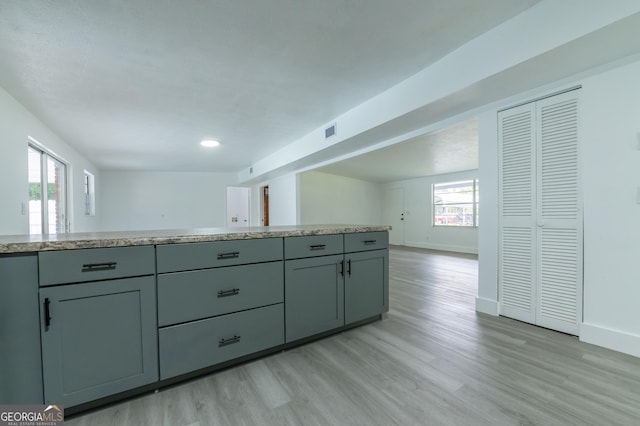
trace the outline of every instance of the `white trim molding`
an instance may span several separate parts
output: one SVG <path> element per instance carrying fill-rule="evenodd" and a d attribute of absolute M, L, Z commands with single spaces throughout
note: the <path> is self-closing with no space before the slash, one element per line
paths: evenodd
<path fill-rule="evenodd" d="M 634 334 L 620 330 L 616 330 L 594 324 L 582 323 L 579 337 L 580 341 L 596 345 L 638 357 L 640 357 L 640 335 Z"/>

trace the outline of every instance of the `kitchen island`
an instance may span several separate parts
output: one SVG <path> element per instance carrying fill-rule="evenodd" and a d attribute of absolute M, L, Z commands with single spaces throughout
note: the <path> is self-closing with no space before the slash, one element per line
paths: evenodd
<path fill-rule="evenodd" d="M 24 404 L 47 403 L 64 405 L 69 414 L 164 386 L 376 320 L 388 309 L 388 226 L 317 225 L 307 226 L 224 228 L 0 237 L 0 338 L 2 342 L 0 353 L 0 404 Z"/>

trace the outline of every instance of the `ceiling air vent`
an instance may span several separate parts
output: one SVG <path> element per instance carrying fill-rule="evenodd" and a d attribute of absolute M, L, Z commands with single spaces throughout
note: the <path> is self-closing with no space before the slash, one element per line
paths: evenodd
<path fill-rule="evenodd" d="M 336 125 L 335 123 L 329 127 L 325 129 L 325 139 L 328 139 L 336 135 Z"/>

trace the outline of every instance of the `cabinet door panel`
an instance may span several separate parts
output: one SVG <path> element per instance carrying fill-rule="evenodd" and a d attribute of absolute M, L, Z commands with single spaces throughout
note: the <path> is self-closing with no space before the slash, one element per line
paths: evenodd
<path fill-rule="evenodd" d="M 345 323 L 347 324 L 376 316 L 388 311 L 388 250 L 377 250 L 368 252 L 353 253 L 346 255 L 347 265 L 347 271 L 345 285 Z"/>
<path fill-rule="evenodd" d="M 45 403 L 57 403 L 69 407 L 150 383 L 157 380 L 157 335 L 155 305 L 155 285 L 153 276 L 127 279 L 44 288 L 40 292 L 41 310 L 41 335 L 43 350 L 43 370 Z"/>
<path fill-rule="evenodd" d="M 285 261 L 286 341 L 289 342 L 336 328 L 344 325 L 344 279 L 342 274 L 343 264 L 343 255 L 335 255 L 304 259 Z"/>

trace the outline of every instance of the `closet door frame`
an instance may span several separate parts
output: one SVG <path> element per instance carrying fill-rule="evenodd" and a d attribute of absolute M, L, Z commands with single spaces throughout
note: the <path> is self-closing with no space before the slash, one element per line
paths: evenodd
<path fill-rule="evenodd" d="M 499 295 L 499 314 L 570 334 L 579 335 L 583 303 L 583 225 L 581 163 L 579 144 L 580 134 L 579 90 L 573 89 L 498 112 L 499 196 Z M 561 132 L 568 133 L 569 145 L 574 135 L 575 163 L 562 164 L 565 147 L 557 144 L 557 129 L 561 129 L 559 138 L 568 137 Z M 576 121 L 568 124 L 562 120 L 571 113 L 575 114 Z M 545 137 L 546 160 L 543 171 L 543 137 Z M 563 106 L 572 102 L 573 110 L 562 110 Z M 571 188 L 570 182 L 575 178 L 575 188 Z M 547 123 L 542 123 L 544 112 Z M 531 155 L 526 162 L 526 151 Z M 575 190 L 575 200 L 570 194 Z M 543 136 L 543 124 L 547 132 Z M 554 181 L 555 174 L 561 177 Z M 574 281 L 575 286 L 566 284 Z M 550 190 L 543 191 L 543 185 Z M 506 146 L 505 142 L 514 146 Z"/>

